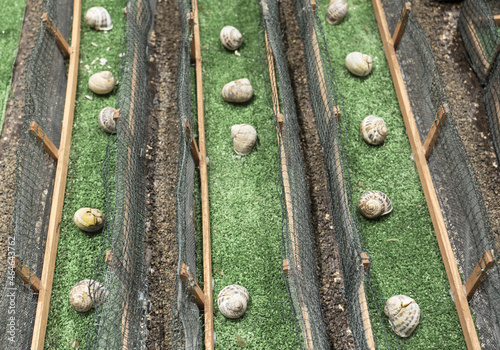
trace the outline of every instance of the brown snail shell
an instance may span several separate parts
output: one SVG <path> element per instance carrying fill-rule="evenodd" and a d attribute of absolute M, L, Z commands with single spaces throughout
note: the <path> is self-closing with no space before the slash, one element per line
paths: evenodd
<path fill-rule="evenodd" d="M 363 54 L 359 52 L 352 52 L 346 56 L 345 60 L 345 64 L 348 70 L 353 74 L 359 76 L 366 76 L 371 72 L 372 68 L 372 59 L 369 55 Z"/>
<path fill-rule="evenodd" d="M 220 35 L 220 40 L 223 46 L 227 49 L 233 51 L 237 49 L 241 46 L 242 42 L 242 35 L 239 31 L 239 30 L 234 27 L 230 26 L 226 26 L 221 30 Z"/>
<path fill-rule="evenodd" d="M 225 84 L 223 88 L 221 93 L 222 97 L 226 102 L 241 103 L 246 102 L 253 97 L 253 89 L 251 84 L 248 79 L 244 78 L 229 82 L 229 83 Z"/>
<path fill-rule="evenodd" d="M 88 84 L 90 90 L 97 94 L 106 94 L 110 92 L 114 89 L 116 82 L 113 75 L 110 71 L 103 71 L 93 74 L 90 78 Z"/>
<path fill-rule="evenodd" d="M 104 223 L 104 219 L 103 215 L 101 211 L 97 209 L 87 208 L 81 208 L 75 212 L 73 219 L 76 225 L 82 230 L 86 232 L 94 232 L 99 230 L 103 227 Z"/>
<path fill-rule="evenodd" d="M 69 297 L 69 301 L 72 308 L 79 312 L 86 312 L 90 310 L 94 305 L 92 297 L 96 297 L 95 304 L 99 304 L 106 293 L 104 286 L 98 282 L 88 279 L 81 281 L 74 285 L 70 292 Z M 92 294 L 90 296 L 89 292 Z"/>
<path fill-rule="evenodd" d="M 104 131 L 108 133 L 113 133 L 116 129 L 116 123 L 114 118 L 115 110 L 113 107 L 104 107 L 100 112 L 98 116 L 98 118 L 99 124 Z"/>
<path fill-rule="evenodd" d="M 379 217 L 390 213 L 393 208 L 391 202 L 387 196 L 383 193 L 379 191 L 369 191 L 362 195 L 358 203 L 358 208 L 363 216 L 370 219 Z"/>
<path fill-rule="evenodd" d="M 387 135 L 387 128 L 385 123 L 383 119 L 374 115 L 370 115 L 363 119 L 361 124 L 360 129 L 363 139 L 368 143 L 374 145 L 378 145 L 384 142 Z"/>
<path fill-rule="evenodd" d="M 235 152 L 239 155 L 246 155 L 250 154 L 256 142 L 257 137 L 257 133 L 255 129 L 251 125 L 247 124 L 240 124 L 236 125 L 233 125 L 231 129 L 231 137 L 233 140 L 233 148 Z"/>
<path fill-rule="evenodd" d="M 221 290 L 218 296 L 217 301 L 218 306 L 220 311 L 225 317 L 233 319 L 241 317 L 245 313 L 247 309 L 247 305 L 249 298 L 249 293 L 247 289 L 239 285 L 230 285 Z"/>
<path fill-rule="evenodd" d="M 341 23 L 348 11 L 348 5 L 346 1 L 344 0 L 331 0 L 327 10 L 326 17 L 326 21 L 331 24 L 335 25 Z"/>
<path fill-rule="evenodd" d="M 395 295 L 387 300 L 384 308 L 384 312 L 389 319 L 393 330 L 399 337 L 409 337 L 413 332 L 419 323 L 420 317 L 420 309 L 417 303 L 411 298 L 405 295 Z"/>
<path fill-rule="evenodd" d="M 86 12 L 85 19 L 86 23 L 92 28 L 96 30 L 107 31 L 113 28 L 112 20 L 110 15 L 106 9 L 102 7 L 92 7 Z"/>

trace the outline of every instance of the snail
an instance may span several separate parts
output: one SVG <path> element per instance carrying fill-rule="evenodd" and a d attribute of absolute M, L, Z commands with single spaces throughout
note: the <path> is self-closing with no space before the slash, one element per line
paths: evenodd
<path fill-rule="evenodd" d="M 384 142 L 387 135 L 387 128 L 385 123 L 383 119 L 374 115 L 370 115 L 365 117 L 362 122 L 360 127 L 360 131 L 364 140 L 368 143 L 374 145 L 378 145 Z"/>
<path fill-rule="evenodd" d="M 233 148 L 235 152 L 239 155 L 246 155 L 250 154 L 256 142 L 257 137 L 257 133 L 255 129 L 251 125 L 247 124 L 240 124 L 231 126 L 231 137 L 233 140 Z"/>
<path fill-rule="evenodd" d="M 106 94 L 112 91 L 116 83 L 113 74 L 109 71 L 103 71 L 93 74 L 90 78 L 88 84 L 90 90 L 97 94 Z"/>
<path fill-rule="evenodd" d="M 252 98 L 253 94 L 253 89 L 251 84 L 249 80 L 245 78 L 246 79 L 239 79 L 228 83 L 223 86 L 221 94 L 223 99 L 227 102 L 241 103 L 246 102 Z"/>
<path fill-rule="evenodd" d="M 74 285 L 70 292 L 69 297 L 69 302 L 73 309 L 79 312 L 86 312 L 90 310 L 94 305 L 92 298 L 96 298 L 95 299 L 96 304 L 99 304 L 102 300 L 106 293 L 105 287 L 101 284 L 99 282 L 88 279 L 81 281 Z"/>
<path fill-rule="evenodd" d="M 226 26 L 221 30 L 220 35 L 220 39 L 223 46 L 227 49 L 233 51 L 237 49 L 241 46 L 242 42 L 242 36 L 240 32 L 234 27 L 230 26 Z"/>
<path fill-rule="evenodd" d="M 249 298 L 249 293 L 247 289 L 239 285 L 230 285 L 222 289 L 217 298 L 217 303 L 220 311 L 225 317 L 233 319 L 241 317 L 245 313 L 247 309 L 247 305 Z"/>
<path fill-rule="evenodd" d="M 98 120 L 101 127 L 105 132 L 110 133 L 114 132 L 116 129 L 116 125 L 114 117 L 115 111 L 116 110 L 112 107 L 104 107 L 100 112 L 98 116 Z"/>
<path fill-rule="evenodd" d="M 372 68 L 372 59 L 369 55 L 363 54 L 359 52 L 352 52 L 346 56 L 345 60 L 345 64 L 348 70 L 353 74 L 359 76 L 366 76 L 371 72 Z"/>
<path fill-rule="evenodd" d="M 420 309 L 417 303 L 411 298 L 405 295 L 395 295 L 387 300 L 384 308 L 384 312 L 389 319 L 393 330 L 399 337 L 409 337 L 418 325 L 420 318 Z"/>
<path fill-rule="evenodd" d="M 107 31 L 113 28 L 112 20 L 110 15 L 106 9 L 102 7 L 92 7 L 86 12 L 85 19 L 86 23 L 92 28 L 96 30 Z"/>
<path fill-rule="evenodd" d="M 101 211 L 97 209 L 85 208 L 81 208 L 75 212 L 73 219 L 76 225 L 82 230 L 86 232 L 94 232 L 100 230 L 104 224 L 104 220 L 103 215 Z"/>
<path fill-rule="evenodd" d="M 390 199 L 383 193 L 379 191 L 369 191 L 362 195 L 358 203 L 358 208 L 363 216 L 370 219 L 379 217 L 388 214 L 393 210 L 392 205 Z"/>
<path fill-rule="evenodd" d="M 345 16 L 346 16 L 348 9 L 348 5 L 346 1 L 344 0 L 332 0 L 329 4 L 326 15 L 326 21 L 331 24 L 335 25 L 341 23 Z"/>

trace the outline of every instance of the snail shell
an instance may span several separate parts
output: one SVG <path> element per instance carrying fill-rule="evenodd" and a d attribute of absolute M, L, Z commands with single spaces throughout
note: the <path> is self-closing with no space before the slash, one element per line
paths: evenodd
<path fill-rule="evenodd" d="M 251 84 L 249 80 L 245 78 L 246 79 L 239 79 L 225 84 L 223 88 L 221 93 L 222 97 L 226 102 L 241 103 L 246 102 L 253 97 L 253 89 Z"/>
<path fill-rule="evenodd" d="M 237 125 L 233 125 L 231 129 L 231 137 L 233 140 L 233 148 L 235 152 L 239 155 L 246 155 L 250 154 L 256 142 L 257 136 L 256 130 L 252 126 L 248 124 L 239 124 Z"/>
<path fill-rule="evenodd" d="M 114 117 L 115 109 L 112 107 L 104 107 L 100 112 L 98 116 L 98 120 L 100 125 L 105 132 L 110 133 L 114 132 L 116 129 L 116 123 Z"/>
<path fill-rule="evenodd" d="M 90 90 L 97 94 L 106 94 L 112 91 L 116 83 L 113 74 L 109 71 L 101 71 L 101 72 L 93 74 L 89 79 L 88 83 Z"/>
<path fill-rule="evenodd" d="M 387 135 L 387 128 L 385 123 L 383 119 L 374 115 L 370 115 L 363 119 L 361 124 L 360 129 L 363 139 L 368 143 L 374 145 L 378 145 L 384 142 Z"/>
<path fill-rule="evenodd" d="M 384 308 L 384 312 L 389 319 L 393 330 L 399 337 L 409 337 L 418 325 L 420 318 L 420 309 L 417 303 L 411 298 L 405 295 L 395 295 L 387 300 Z"/>
<path fill-rule="evenodd" d="M 348 5 L 346 1 L 344 0 L 332 0 L 329 5 L 327 10 L 326 17 L 326 21 L 331 24 L 335 25 L 340 23 L 343 20 L 347 13 L 348 9 Z"/>
<path fill-rule="evenodd" d="M 70 304 L 76 311 L 81 312 L 86 312 L 90 310 L 94 305 L 92 298 L 93 297 L 96 297 L 95 304 L 99 304 L 102 300 L 106 293 L 104 286 L 98 282 L 87 279 L 81 281 L 74 285 L 70 292 L 69 299 Z M 92 297 L 90 296 L 89 291 L 92 295 Z"/>
<path fill-rule="evenodd" d="M 370 219 L 379 217 L 388 214 L 393 210 L 392 205 L 389 198 L 383 193 L 379 191 L 369 191 L 362 195 L 358 203 L 358 208 L 363 216 Z"/>
<path fill-rule="evenodd" d="M 101 211 L 97 209 L 85 208 L 81 208 L 75 212 L 73 219 L 76 225 L 82 230 L 86 232 L 93 232 L 97 231 L 102 228 L 104 224 L 104 220 L 103 215 Z"/>
<path fill-rule="evenodd" d="M 245 313 L 247 309 L 247 305 L 249 298 L 249 293 L 247 289 L 239 285 L 230 285 L 221 290 L 218 296 L 217 301 L 218 306 L 220 311 L 225 317 L 233 319 L 241 317 Z"/>
<path fill-rule="evenodd" d="M 92 7 L 86 12 L 85 19 L 86 23 L 92 28 L 96 30 L 107 31 L 113 28 L 112 20 L 110 15 L 106 9 L 102 7 Z"/>
<path fill-rule="evenodd" d="M 233 51 L 237 49 L 241 46 L 242 42 L 242 35 L 239 31 L 239 30 L 234 27 L 230 26 L 226 26 L 221 30 L 220 35 L 220 39 L 223 46 L 227 49 Z"/>
<path fill-rule="evenodd" d="M 372 59 L 369 55 L 363 54 L 359 52 L 352 52 L 346 56 L 345 60 L 345 64 L 348 70 L 353 74 L 359 76 L 366 76 L 371 72 L 372 68 Z"/>

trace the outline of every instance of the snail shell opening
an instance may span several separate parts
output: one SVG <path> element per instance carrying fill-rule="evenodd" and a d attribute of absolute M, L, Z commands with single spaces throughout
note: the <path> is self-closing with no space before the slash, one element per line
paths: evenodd
<path fill-rule="evenodd" d="M 389 214 L 393 210 L 392 205 L 390 200 L 387 195 L 379 191 L 369 191 L 362 195 L 358 203 L 358 208 L 363 216 L 369 219 L 377 218 L 381 216 Z"/>
<path fill-rule="evenodd" d="M 236 125 L 233 125 L 231 129 L 231 137 L 233 141 L 233 148 L 236 153 L 243 156 L 251 153 L 257 139 L 257 133 L 255 129 L 251 125 L 247 124 L 240 124 Z"/>
<path fill-rule="evenodd" d="M 368 143 L 374 145 L 378 145 L 383 143 L 388 133 L 386 125 L 383 119 L 374 115 L 370 115 L 363 119 L 360 127 L 360 131 L 364 140 Z"/>
<path fill-rule="evenodd" d="M 389 319 L 393 330 L 399 337 L 409 337 L 418 325 L 420 318 L 420 309 L 417 303 L 411 298 L 405 295 L 395 295 L 387 300 L 384 308 L 384 312 Z"/>
<path fill-rule="evenodd" d="M 116 129 L 116 123 L 114 118 L 115 110 L 113 107 L 104 107 L 100 112 L 98 116 L 98 118 L 99 124 L 104 131 L 108 133 L 113 133 Z"/>
<path fill-rule="evenodd" d="M 231 319 L 238 318 L 244 315 L 247 309 L 247 305 L 249 298 L 249 293 L 247 289 L 239 285 L 230 285 L 222 289 L 217 298 L 217 302 L 219 309 L 224 316 Z"/>
<path fill-rule="evenodd" d="M 345 64 L 348 70 L 353 74 L 359 76 L 366 76 L 371 73 L 372 67 L 372 59 L 369 55 L 363 54 L 359 52 L 352 52 L 346 56 L 345 60 Z"/>
<path fill-rule="evenodd" d="M 341 23 L 348 11 L 348 5 L 346 1 L 344 0 L 332 0 L 328 6 L 327 12 L 326 15 L 326 21 L 331 24 L 334 25 Z"/>
<path fill-rule="evenodd" d="M 233 51 L 237 49 L 241 46 L 242 42 L 242 35 L 239 31 L 239 30 L 232 26 L 227 26 L 223 27 L 220 33 L 220 40 L 223 46 L 227 49 Z"/>
<path fill-rule="evenodd" d="M 93 74 L 89 79 L 88 85 L 91 91 L 97 94 L 106 94 L 111 92 L 114 88 L 116 84 L 115 79 L 113 75 L 110 71 L 103 71 L 98 73 Z"/>
<path fill-rule="evenodd" d="M 85 19 L 86 23 L 92 28 L 96 30 L 104 31 L 111 30 L 113 26 L 110 14 L 108 12 L 105 8 L 101 7 L 92 7 L 86 12 Z"/>
<path fill-rule="evenodd" d="M 254 93 L 252 85 L 248 79 L 244 78 L 229 82 L 229 83 L 225 84 L 223 88 L 221 93 L 222 97 L 226 102 L 239 103 L 243 103 L 248 101 L 252 98 Z"/>
<path fill-rule="evenodd" d="M 74 222 L 82 231 L 89 232 L 94 232 L 99 230 L 103 227 L 104 223 L 104 219 L 103 215 L 101 211 L 97 209 L 87 208 L 81 208 L 76 211 L 73 218 Z"/>

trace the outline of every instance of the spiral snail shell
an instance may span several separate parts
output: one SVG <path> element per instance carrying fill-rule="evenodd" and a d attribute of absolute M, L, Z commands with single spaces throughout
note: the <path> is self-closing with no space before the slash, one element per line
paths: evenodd
<path fill-rule="evenodd" d="M 225 317 L 233 319 L 241 317 L 245 313 L 247 309 L 247 305 L 249 298 L 249 293 L 247 289 L 239 285 L 230 285 L 221 290 L 218 296 L 217 301 L 218 306 L 220 311 Z"/>
<path fill-rule="evenodd" d="M 239 79 L 225 84 L 223 88 L 221 93 L 222 97 L 226 102 L 241 103 L 246 102 L 253 97 L 253 89 L 251 84 L 248 79 L 244 78 L 245 79 Z"/>
<path fill-rule="evenodd" d="M 363 119 L 360 127 L 360 131 L 364 140 L 368 143 L 374 145 L 378 145 L 384 142 L 387 135 L 387 128 L 385 123 L 383 119 L 374 115 L 370 115 Z"/>
<path fill-rule="evenodd" d="M 85 19 L 86 23 L 92 28 L 96 30 L 107 31 L 113 28 L 112 20 L 110 15 L 106 9 L 102 7 L 92 7 L 86 12 Z"/>
<path fill-rule="evenodd" d="M 116 83 L 113 74 L 109 71 L 101 71 L 101 72 L 93 74 L 89 79 L 88 85 L 91 91 L 97 94 L 106 94 L 110 92 L 114 89 Z"/>
<path fill-rule="evenodd" d="M 75 212 L 73 219 L 76 225 L 82 230 L 86 232 L 93 232 L 97 231 L 102 228 L 104 224 L 104 220 L 103 215 L 101 211 L 97 209 L 87 208 L 81 208 Z"/>
<path fill-rule="evenodd" d="M 345 16 L 346 16 L 348 9 L 348 5 L 346 1 L 344 0 L 332 0 L 329 4 L 326 15 L 326 21 L 331 24 L 335 25 L 341 23 Z"/>
<path fill-rule="evenodd" d="M 345 60 L 345 64 L 348 70 L 353 74 L 359 76 L 367 76 L 371 72 L 372 68 L 372 59 L 369 55 L 363 54 L 359 52 L 352 52 L 346 56 Z"/>
<path fill-rule="evenodd" d="M 104 131 L 108 133 L 113 133 L 116 129 L 116 123 L 114 118 L 115 110 L 113 107 L 104 107 L 100 112 L 98 116 L 98 120 L 99 124 Z"/>
<path fill-rule="evenodd" d="M 393 330 L 399 337 L 409 337 L 413 332 L 419 323 L 420 317 L 420 309 L 417 303 L 411 298 L 405 295 L 395 295 L 387 300 L 384 308 L 384 312 L 389 319 Z"/>
<path fill-rule="evenodd" d="M 92 298 L 97 298 L 94 300 L 98 305 L 106 293 L 105 287 L 101 284 L 99 282 L 88 279 L 81 281 L 74 285 L 70 292 L 69 297 L 69 301 L 72 308 L 79 312 L 86 312 L 90 310 L 94 305 Z"/>
<path fill-rule="evenodd" d="M 256 130 L 252 126 L 248 124 L 239 124 L 231 126 L 231 137 L 233 141 L 233 148 L 235 152 L 239 155 L 246 155 L 250 154 L 256 142 L 257 136 Z"/>
<path fill-rule="evenodd" d="M 362 195 L 358 203 L 358 208 L 363 216 L 370 219 L 379 217 L 390 213 L 393 208 L 390 199 L 383 193 L 379 191 L 369 191 Z"/>
<path fill-rule="evenodd" d="M 242 35 L 239 31 L 239 30 L 234 27 L 230 26 L 226 26 L 224 27 L 223 27 L 220 33 L 220 40 L 223 46 L 227 49 L 233 51 L 237 49 L 241 46 L 242 42 Z"/>

